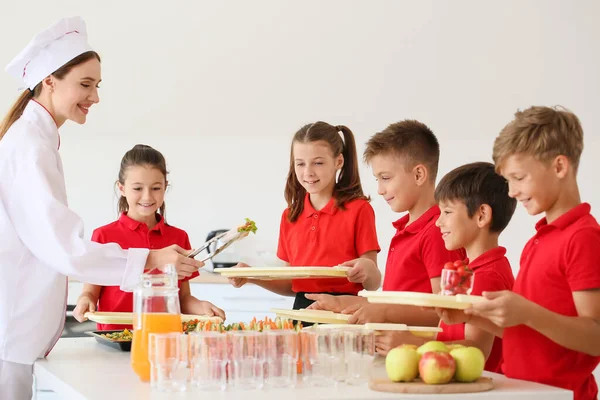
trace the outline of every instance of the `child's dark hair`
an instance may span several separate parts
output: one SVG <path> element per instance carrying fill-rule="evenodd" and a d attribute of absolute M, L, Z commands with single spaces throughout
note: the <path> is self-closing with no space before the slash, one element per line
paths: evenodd
<path fill-rule="evenodd" d="M 444 176 L 439 183 L 435 191 L 435 199 L 438 203 L 442 201 L 460 201 L 466 205 L 468 216 L 472 217 L 482 204 L 488 204 L 492 210 L 492 221 L 490 227 L 490 232 L 500 233 L 505 229 L 511 219 L 516 207 L 516 199 L 509 197 L 508 192 L 508 185 L 505 179 L 496 172 L 493 164 L 486 162 L 475 162 L 458 167 Z"/>
<path fill-rule="evenodd" d="M 296 177 L 293 149 L 295 143 L 305 143 L 323 141 L 328 144 L 335 158 L 342 154 L 344 159 L 344 163 L 340 173 L 338 181 L 335 185 L 333 193 L 336 207 L 344 209 L 345 204 L 355 199 L 368 199 L 363 192 L 358 169 L 358 160 L 354 136 L 351 130 L 344 125 L 333 126 L 325 122 L 321 121 L 305 125 L 297 131 L 292 140 L 289 169 L 285 191 L 285 197 L 290 211 L 287 217 L 290 222 L 295 222 L 303 210 L 306 191 Z M 344 134 L 342 138 L 340 132 Z"/>
<path fill-rule="evenodd" d="M 392 124 L 382 131 L 374 135 L 367 141 L 365 150 L 363 154 L 364 161 L 368 163 L 377 155 L 396 155 L 401 157 L 408 162 L 406 166 L 409 171 L 420 163 L 427 168 L 429 180 L 434 183 L 437 175 L 440 151 L 439 143 L 435 135 L 427 125 L 415 120 L 404 120 L 399 122 Z"/>
<path fill-rule="evenodd" d="M 164 175 L 165 183 L 166 184 L 168 171 L 167 171 L 165 158 L 160 152 L 150 146 L 141 144 L 137 144 L 130 150 L 126 152 L 121 161 L 118 177 L 118 182 L 123 186 L 125 182 L 126 172 L 129 167 L 136 166 L 148 166 L 157 169 Z M 123 213 L 128 211 L 129 207 L 125 196 L 121 196 L 118 203 L 118 212 Z M 166 208 L 164 200 L 158 211 L 166 223 Z"/>

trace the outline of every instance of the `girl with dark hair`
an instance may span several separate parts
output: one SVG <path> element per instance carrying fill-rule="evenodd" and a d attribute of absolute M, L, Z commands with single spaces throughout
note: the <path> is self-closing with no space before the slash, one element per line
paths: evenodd
<path fill-rule="evenodd" d="M 229 281 L 237 288 L 250 281 L 280 295 L 295 296 L 294 309 L 306 308 L 313 302 L 311 294 L 326 293 L 337 295 L 347 294 L 356 295 L 361 289 L 375 290 L 380 286 L 381 275 L 376 263 L 376 255 L 380 249 L 377 241 L 374 212 L 361 186 L 355 140 L 352 131 L 345 126 L 334 126 L 324 122 L 317 122 L 303 126 L 294 136 L 291 147 L 289 169 L 285 191 L 285 198 L 288 204 L 282 215 L 277 256 L 291 266 L 329 266 L 346 265 L 352 267 L 345 278 L 319 279 L 298 279 L 278 281 L 256 281 L 236 278 Z"/>
<path fill-rule="evenodd" d="M 118 243 L 123 249 L 136 248 L 160 249 L 172 245 L 177 245 L 184 249 L 191 249 L 189 238 L 186 232 L 166 223 L 166 208 L 164 197 L 168 185 L 166 161 L 163 155 L 157 150 L 147 145 L 136 145 L 124 155 L 121 161 L 117 184 L 120 194 L 118 209 L 120 216 L 118 220 L 96 229 L 92 235 L 92 240 L 101 243 Z M 81 322 L 85 320 L 85 313 L 94 311 L 111 312 L 133 312 L 133 293 L 123 291 L 117 286 L 103 286 L 86 283 L 78 300 L 74 313 L 75 318 Z M 225 319 L 225 312 L 208 301 L 202 301 L 191 295 L 189 280 L 196 277 L 198 273 L 179 281 L 179 297 L 182 314 L 217 316 Z M 134 327 L 120 325 L 98 324 L 98 330 L 115 330 Z"/>

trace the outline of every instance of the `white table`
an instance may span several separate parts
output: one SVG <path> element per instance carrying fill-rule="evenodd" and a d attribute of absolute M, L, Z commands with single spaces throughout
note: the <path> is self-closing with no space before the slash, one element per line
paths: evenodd
<path fill-rule="evenodd" d="M 190 392 L 175 394 L 152 392 L 148 384 L 141 383 L 130 367 L 129 361 L 130 353 L 124 352 L 99 344 L 92 338 L 62 338 L 57 344 L 47 359 L 37 361 L 34 366 L 34 372 L 39 388 L 53 390 L 61 400 L 154 399 L 197 399 L 205 395 L 197 392 Z M 430 395 L 404 395 L 371 391 L 367 386 L 350 386 L 343 384 L 336 387 L 321 389 L 299 386 L 293 390 L 277 389 L 238 392 L 231 390 L 223 392 L 205 392 L 211 399 L 238 399 L 251 400 L 334 399 L 344 400 L 349 399 L 428 399 L 440 396 Z M 572 399 L 572 392 L 534 383 L 510 379 L 501 375 L 485 373 L 495 380 L 495 387 L 492 391 L 472 394 L 443 395 L 444 400 L 461 400 L 467 398 L 526 400 L 563 400 Z"/>

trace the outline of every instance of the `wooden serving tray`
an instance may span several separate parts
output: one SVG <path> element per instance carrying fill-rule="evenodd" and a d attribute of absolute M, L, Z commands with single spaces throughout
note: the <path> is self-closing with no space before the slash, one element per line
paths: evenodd
<path fill-rule="evenodd" d="M 133 313 L 117 312 L 86 312 L 84 315 L 88 320 L 103 324 L 112 324 L 133 325 Z M 201 321 L 205 321 L 210 320 L 216 322 L 222 322 L 221 318 L 215 316 L 211 317 L 204 315 L 190 315 L 182 314 L 181 317 L 182 322 L 186 322 L 197 319 Z"/>
<path fill-rule="evenodd" d="M 446 308 L 453 309 L 465 309 L 470 308 L 472 304 L 485 300 L 482 296 L 465 295 L 447 296 L 436 294 L 415 292 L 395 291 L 367 291 L 363 290 L 358 293 L 359 296 L 366 297 L 370 303 L 396 304 L 417 306 Z"/>
<path fill-rule="evenodd" d="M 343 266 L 325 267 L 321 266 L 315 267 L 304 267 L 288 266 L 286 267 L 259 267 L 241 268 L 237 267 L 227 268 L 217 268 L 212 271 L 228 278 L 248 278 L 264 280 L 282 280 L 302 278 L 332 278 L 347 277 L 346 272 L 352 268 Z"/>
<path fill-rule="evenodd" d="M 477 381 L 469 383 L 453 382 L 438 385 L 432 384 L 426 384 L 419 380 L 412 382 L 393 382 L 387 378 L 371 379 L 369 382 L 369 388 L 376 391 L 386 392 L 401 393 L 430 394 L 472 393 L 488 391 L 494 388 L 493 380 L 488 377 L 480 377 Z"/>
<path fill-rule="evenodd" d="M 438 333 L 443 331 L 443 329 L 439 327 L 408 326 L 404 324 L 384 323 L 366 323 L 364 328 L 371 329 L 377 331 L 407 331 L 411 333 L 416 336 L 429 338 L 434 337 Z"/>
<path fill-rule="evenodd" d="M 336 321 L 336 323 L 329 323 L 325 325 L 312 325 L 314 326 L 303 328 L 308 330 L 316 328 L 325 329 L 344 329 L 361 328 L 375 331 L 375 335 L 381 335 L 381 331 L 407 331 L 416 336 L 430 338 L 435 337 L 436 334 L 443 331 L 443 329 L 438 327 L 428 327 L 408 326 L 404 324 L 384 323 L 368 323 L 363 325 L 359 324 L 353 324 L 351 325 L 346 323 L 342 324 Z"/>
<path fill-rule="evenodd" d="M 304 309 L 300 310 L 293 310 L 273 308 L 269 310 L 278 316 L 296 320 L 298 321 L 314 323 L 333 324 L 348 324 L 348 320 L 350 319 L 351 315 L 335 313 L 330 311 L 316 310 L 308 310 Z"/>

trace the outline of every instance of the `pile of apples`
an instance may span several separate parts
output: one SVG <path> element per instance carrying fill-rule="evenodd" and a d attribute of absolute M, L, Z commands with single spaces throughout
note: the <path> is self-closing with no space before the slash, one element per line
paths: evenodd
<path fill-rule="evenodd" d="M 391 350 L 386 357 L 385 364 L 388 377 L 392 382 L 413 382 L 418 376 L 425 384 L 446 384 L 453 380 L 457 382 L 474 382 L 481 376 L 485 365 L 485 358 L 481 350 L 475 347 L 466 347 L 459 344 L 447 344 L 437 341 L 431 341 L 419 346 L 405 344 Z"/>

